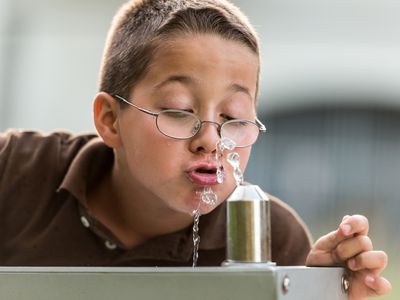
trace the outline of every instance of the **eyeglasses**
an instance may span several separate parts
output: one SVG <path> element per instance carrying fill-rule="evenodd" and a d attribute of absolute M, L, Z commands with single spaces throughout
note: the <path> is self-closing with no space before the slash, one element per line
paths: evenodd
<path fill-rule="evenodd" d="M 235 119 L 226 121 L 221 124 L 211 121 L 202 121 L 197 115 L 183 110 L 173 109 L 166 109 L 159 112 L 153 112 L 147 109 L 138 106 L 118 95 L 114 95 L 115 98 L 135 108 L 140 111 L 150 115 L 156 117 L 156 125 L 159 131 L 164 135 L 171 138 L 184 140 L 194 137 L 200 130 L 203 124 L 208 123 L 216 125 L 219 136 L 228 138 L 232 140 L 236 143 L 236 147 L 246 147 L 255 143 L 260 132 L 266 132 L 266 127 L 256 118 L 255 122 L 243 119 Z"/>

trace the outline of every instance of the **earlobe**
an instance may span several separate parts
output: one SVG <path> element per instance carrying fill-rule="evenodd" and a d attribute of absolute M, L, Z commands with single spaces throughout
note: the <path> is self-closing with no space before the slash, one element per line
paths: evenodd
<path fill-rule="evenodd" d="M 117 148 L 120 144 L 119 131 L 117 125 L 117 116 L 118 104 L 116 100 L 110 95 L 104 92 L 99 92 L 96 96 L 93 103 L 93 111 L 94 123 L 98 133 L 102 138 L 105 144 L 112 148 Z"/>

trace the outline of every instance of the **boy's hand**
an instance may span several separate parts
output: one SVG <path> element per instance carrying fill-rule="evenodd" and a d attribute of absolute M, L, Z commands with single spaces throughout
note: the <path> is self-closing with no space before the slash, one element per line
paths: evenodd
<path fill-rule="evenodd" d="M 330 233 L 318 239 L 311 249 L 306 261 L 306 266 L 346 266 L 351 271 L 351 281 L 349 295 L 349 299 L 354 300 L 364 299 L 368 297 L 385 295 L 391 291 L 391 285 L 389 281 L 379 275 L 387 265 L 387 256 L 385 252 L 381 251 L 374 251 L 372 243 L 368 235 L 369 225 L 366 217 L 359 215 L 352 216 L 345 216 L 342 221 L 337 230 Z"/>

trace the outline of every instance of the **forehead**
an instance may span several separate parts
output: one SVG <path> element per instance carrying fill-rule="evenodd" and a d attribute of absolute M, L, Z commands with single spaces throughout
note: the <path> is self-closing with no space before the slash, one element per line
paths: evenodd
<path fill-rule="evenodd" d="M 153 57 L 144 80 L 153 86 L 158 86 L 164 81 L 171 77 L 178 77 L 191 81 L 187 83 L 197 87 L 211 87 L 218 90 L 232 88 L 232 86 L 241 87 L 247 90 L 251 98 L 255 99 L 258 78 L 259 64 L 259 57 L 249 47 L 239 41 L 228 40 L 216 35 L 208 34 L 200 34 L 192 35 L 187 34 L 169 39 L 160 43 Z"/>

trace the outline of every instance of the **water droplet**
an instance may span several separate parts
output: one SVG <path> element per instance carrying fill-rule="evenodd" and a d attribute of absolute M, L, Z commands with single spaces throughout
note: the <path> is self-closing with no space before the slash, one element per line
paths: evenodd
<path fill-rule="evenodd" d="M 219 184 L 223 183 L 224 179 L 223 169 L 222 160 L 224 148 L 224 146 L 221 140 L 221 138 L 217 143 L 216 148 L 216 152 L 215 157 L 217 164 L 217 169 L 216 173 L 217 177 L 217 181 Z"/>
<path fill-rule="evenodd" d="M 223 183 L 225 178 L 224 172 L 223 171 L 222 166 L 218 166 L 216 173 L 217 177 L 217 182 L 219 183 Z"/>
<path fill-rule="evenodd" d="M 243 174 L 239 168 L 238 168 L 234 170 L 234 174 L 233 174 L 235 179 L 236 185 L 242 185 L 243 183 Z"/>
<path fill-rule="evenodd" d="M 240 162 L 240 157 L 238 153 L 237 152 L 233 152 L 228 154 L 227 159 L 231 166 L 235 169 L 239 168 Z"/>
<path fill-rule="evenodd" d="M 232 150 L 236 147 L 236 143 L 232 140 L 226 137 L 222 137 L 217 143 L 216 150 L 216 160 L 218 165 L 217 170 L 217 182 L 219 183 L 223 183 L 225 178 L 223 170 L 222 157 L 223 159 L 223 153 L 225 149 Z"/>
<path fill-rule="evenodd" d="M 240 155 L 236 152 L 231 152 L 233 153 L 229 153 L 227 159 L 230 165 L 232 166 L 233 170 L 233 174 L 235 179 L 236 185 L 241 185 L 243 182 L 243 174 L 241 170 L 240 169 Z"/>
<path fill-rule="evenodd" d="M 221 145 L 224 149 L 221 150 L 227 149 L 230 150 L 232 150 L 236 147 L 236 143 L 231 139 L 226 137 L 222 137 L 221 140 Z"/>
<path fill-rule="evenodd" d="M 209 205 L 215 205 L 217 204 L 217 200 L 218 198 L 216 193 L 208 186 L 209 187 L 204 187 L 203 191 L 201 195 L 201 200 L 205 203 Z"/>

